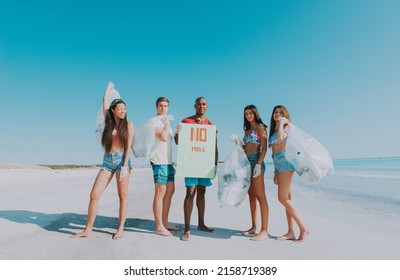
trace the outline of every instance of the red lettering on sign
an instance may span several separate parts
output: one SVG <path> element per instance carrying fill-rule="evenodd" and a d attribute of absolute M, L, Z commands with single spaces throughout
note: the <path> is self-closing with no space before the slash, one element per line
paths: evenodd
<path fill-rule="evenodd" d="M 207 129 L 205 128 L 191 128 L 190 137 L 190 141 L 206 142 L 207 138 Z"/>

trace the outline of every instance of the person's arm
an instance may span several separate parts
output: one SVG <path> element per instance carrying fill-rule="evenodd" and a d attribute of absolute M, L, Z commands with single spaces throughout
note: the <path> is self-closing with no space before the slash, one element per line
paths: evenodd
<path fill-rule="evenodd" d="M 128 124 L 128 140 L 124 148 L 125 154 L 124 163 L 122 167 L 120 172 L 120 176 L 119 181 L 121 181 L 128 176 L 129 176 L 129 169 L 128 164 L 130 157 L 131 152 L 130 151 L 134 136 L 134 130 L 133 123 L 129 121 Z"/>
<path fill-rule="evenodd" d="M 211 179 L 214 179 L 216 177 L 218 168 L 218 160 L 219 156 L 218 149 L 217 140 L 218 130 L 216 130 L 215 148 L 215 160 L 214 165 L 215 163 L 214 168 L 214 177 Z"/>
<path fill-rule="evenodd" d="M 233 134 L 232 133 L 231 138 L 234 142 L 236 145 L 240 145 L 240 148 L 241 146 L 244 150 L 245 145 L 242 140 L 240 140 L 237 134 Z"/>
<path fill-rule="evenodd" d="M 110 81 L 107 86 L 103 96 L 103 111 L 104 117 L 106 117 L 108 112 L 109 106 L 108 102 L 109 98 L 110 92 L 114 87 L 114 84 Z"/>
<path fill-rule="evenodd" d="M 279 119 L 278 132 L 277 130 L 278 136 L 278 141 L 281 142 L 285 139 L 287 138 L 288 134 L 284 129 L 285 125 L 288 124 L 289 124 L 289 120 L 286 118 L 282 117 Z"/>
<path fill-rule="evenodd" d="M 257 163 L 259 165 L 261 165 L 264 159 L 267 152 L 267 133 L 265 128 L 264 125 L 260 124 L 258 125 L 257 126 L 257 132 L 260 138 L 261 146 L 261 151 L 260 156 Z"/>
<path fill-rule="evenodd" d="M 164 125 L 164 127 L 162 128 L 157 127 L 155 131 L 155 136 L 163 142 L 167 142 L 169 135 L 169 127 L 170 129 L 169 121 L 166 117 L 162 122 Z"/>
<path fill-rule="evenodd" d="M 216 142 L 215 146 L 216 144 L 215 155 L 215 165 L 217 168 L 218 164 L 218 158 L 219 156 L 218 151 L 217 140 L 217 136 L 216 138 Z"/>
<path fill-rule="evenodd" d="M 267 150 L 267 134 L 265 128 L 263 124 L 259 124 L 258 126 L 257 124 L 257 134 L 258 134 L 260 138 L 261 150 L 260 155 L 258 161 L 255 166 L 253 173 L 253 178 L 255 178 L 262 174 L 262 163 L 265 157 Z"/>
<path fill-rule="evenodd" d="M 124 167 L 128 167 L 128 163 L 130 158 L 130 151 L 134 137 L 134 127 L 132 122 L 130 120 L 128 123 L 128 140 L 125 146 L 125 154 Z"/>
<path fill-rule="evenodd" d="M 175 134 L 174 136 L 174 140 L 177 146 L 178 144 L 179 137 L 179 133 L 182 129 L 182 127 L 181 123 L 177 125 L 176 128 Z"/>

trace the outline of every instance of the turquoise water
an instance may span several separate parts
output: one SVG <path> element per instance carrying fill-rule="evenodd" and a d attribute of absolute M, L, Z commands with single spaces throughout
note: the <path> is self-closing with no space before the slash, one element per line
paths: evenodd
<path fill-rule="evenodd" d="M 312 185 L 306 185 L 302 183 L 299 177 L 295 175 L 293 181 L 293 190 L 301 195 L 306 197 L 319 203 L 323 203 L 325 208 L 336 209 L 346 209 L 356 212 L 380 222 L 385 221 L 400 226 L 400 158 L 358 159 L 340 160 L 334 160 L 335 173 L 324 178 L 318 184 Z"/>
<path fill-rule="evenodd" d="M 377 159 L 362 159 L 340 160 L 334 160 L 335 174 L 339 176 L 355 177 L 366 178 L 387 179 L 400 180 L 400 158 L 381 158 Z"/>

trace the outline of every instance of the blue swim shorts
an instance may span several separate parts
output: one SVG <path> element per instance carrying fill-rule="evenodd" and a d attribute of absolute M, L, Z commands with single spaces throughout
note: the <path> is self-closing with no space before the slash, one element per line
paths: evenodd
<path fill-rule="evenodd" d="M 287 171 L 293 171 L 295 170 L 293 166 L 286 160 L 285 155 L 285 150 L 281 150 L 272 155 L 273 163 L 274 161 L 275 170 L 275 174 Z"/>
<path fill-rule="evenodd" d="M 185 177 L 185 185 L 186 187 L 197 186 L 203 186 L 207 187 L 212 185 L 211 180 L 208 178 L 199 178 Z"/>
<path fill-rule="evenodd" d="M 172 164 L 168 164 L 156 165 L 151 163 L 153 174 L 154 183 L 160 183 L 164 185 L 165 185 L 171 182 L 174 182 L 175 170 Z"/>
<path fill-rule="evenodd" d="M 117 152 L 105 153 L 103 159 L 102 169 L 110 171 L 114 173 L 115 173 L 120 170 L 123 166 L 125 159 L 125 155 L 124 151 L 119 151 Z M 128 164 L 128 166 L 131 170 L 131 164 L 129 159 Z"/>
<path fill-rule="evenodd" d="M 253 174 L 254 168 L 258 161 L 260 156 L 260 152 L 255 152 L 247 154 L 247 157 L 250 163 L 251 167 L 251 174 Z M 261 167 L 263 173 L 264 173 L 266 168 L 264 162 L 262 162 Z"/>

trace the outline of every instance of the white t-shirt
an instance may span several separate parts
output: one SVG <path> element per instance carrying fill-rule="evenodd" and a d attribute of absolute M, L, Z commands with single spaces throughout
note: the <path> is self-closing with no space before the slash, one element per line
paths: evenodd
<path fill-rule="evenodd" d="M 169 125 L 168 132 L 168 137 L 166 142 L 161 141 L 157 136 L 155 136 L 156 148 L 156 152 L 154 156 L 150 159 L 151 162 L 156 165 L 167 164 L 172 164 L 172 145 L 173 133 L 171 128 Z M 155 124 L 155 128 L 158 129 L 163 129 L 164 125 L 159 116 L 155 117 L 156 119 Z"/>

